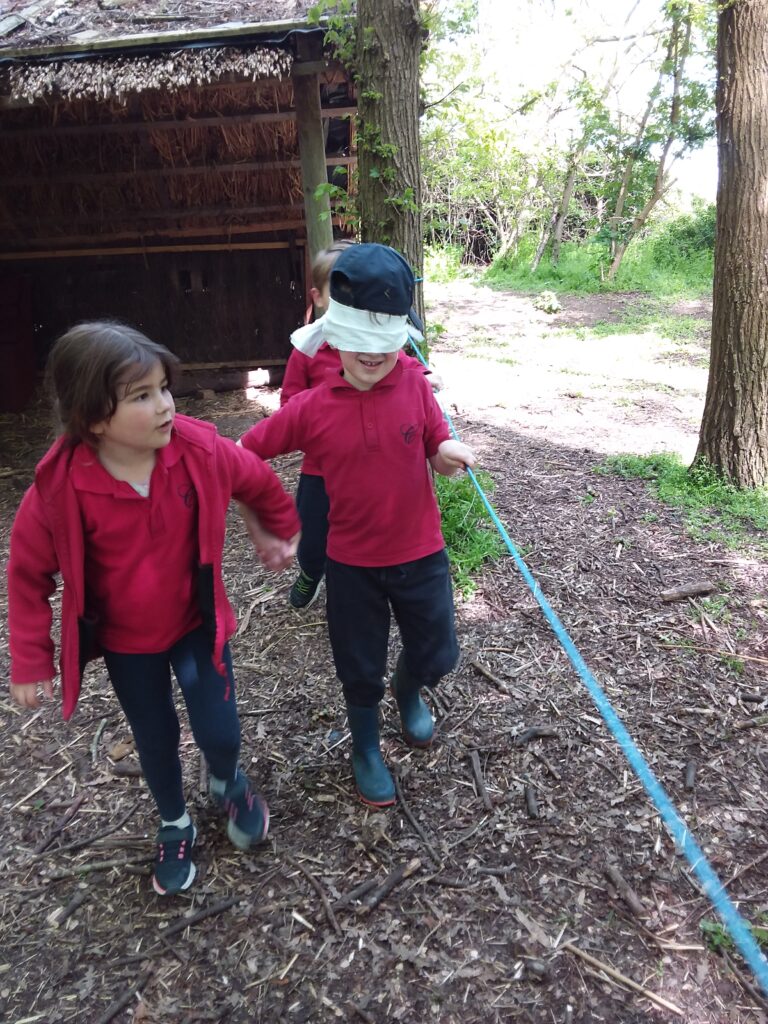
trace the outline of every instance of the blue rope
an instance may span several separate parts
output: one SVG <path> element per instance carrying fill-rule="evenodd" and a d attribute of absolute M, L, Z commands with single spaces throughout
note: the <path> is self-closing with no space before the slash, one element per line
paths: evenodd
<path fill-rule="evenodd" d="M 520 556 L 472 470 L 467 466 L 467 472 L 488 513 L 554 632 L 586 687 L 605 722 L 665 823 L 679 850 L 685 856 L 701 886 L 763 990 L 768 995 L 768 962 L 757 944 L 749 927 L 728 896 L 722 883 L 676 810 L 665 790 L 659 782 L 614 710 L 606 694 L 594 677 L 562 624 L 541 591 L 537 582 Z M 449 414 L 437 397 L 454 439 L 460 439 Z M 421 352 L 413 345 L 416 354 L 424 366 L 428 365 Z"/>

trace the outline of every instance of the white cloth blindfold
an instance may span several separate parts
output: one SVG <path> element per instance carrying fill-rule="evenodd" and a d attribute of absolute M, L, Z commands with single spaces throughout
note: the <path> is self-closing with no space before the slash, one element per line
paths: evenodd
<path fill-rule="evenodd" d="M 397 351 L 412 337 L 416 340 L 422 340 L 420 333 L 408 321 L 408 317 L 367 311 L 344 305 L 331 298 L 326 314 L 314 322 L 293 332 L 291 336 L 291 344 L 310 358 L 314 356 L 324 341 L 336 349 L 373 354 Z"/>

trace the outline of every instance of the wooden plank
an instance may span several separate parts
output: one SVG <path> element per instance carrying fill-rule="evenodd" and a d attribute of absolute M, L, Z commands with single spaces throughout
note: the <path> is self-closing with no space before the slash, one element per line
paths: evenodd
<path fill-rule="evenodd" d="M 25 126 L 11 127 L 0 125 L 0 135 L 5 141 L 51 136 L 55 137 L 98 134 L 125 134 L 184 129 L 220 127 L 225 128 L 256 123 L 277 123 L 297 120 L 295 108 L 279 111 L 266 111 L 181 119 L 166 119 L 154 121 L 130 121 L 68 125 Z M 322 118 L 346 117 L 355 115 L 357 108 L 353 106 L 337 107 L 321 107 Z"/>
<path fill-rule="evenodd" d="M 307 240 L 310 260 L 314 259 L 319 252 L 332 244 L 333 238 L 329 195 L 326 190 L 317 195 L 318 188 L 328 182 L 327 168 L 329 162 L 325 154 L 325 141 L 320 109 L 319 77 L 315 74 L 298 77 L 293 80 L 295 105 L 297 112 L 297 118 L 303 195 L 304 200 Z"/>
<path fill-rule="evenodd" d="M 208 174 L 222 174 L 256 172 L 260 173 L 297 168 L 301 167 L 301 161 L 296 159 L 273 161 L 254 161 L 230 164 L 213 164 L 131 170 L 107 171 L 89 174 L 70 173 L 39 176 L 23 176 L 0 179 L 0 186 L 16 186 L 42 184 L 50 186 L 60 183 L 77 183 L 114 181 L 141 178 L 154 178 Z M 325 165 L 330 166 L 348 166 L 356 163 L 356 156 L 336 156 L 325 158 Z"/>
<path fill-rule="evenodd" d="M 107 240 L 112 243 L 119 241 L 126 241 L 151 238 L 229 237 L 234 235 L 267 233 L 271 231 L 302 230 L 306 227 L 303 219 L 295 219 L 290 221 L 270 222 L 259 224 L 225 226 L 219 225 L 202 228 L 168 229 L 154 229 L 150 231 L 121 232 L 108 234 L 103 232 L 96 235 L 79 235 L 61 236 L 26 239 L 27 243 L 33 243 L 39 246 L 53 247 L 94 246 Z M 339 224 L 339 218 L 332 218 L 332 223 Z"/>
<path fill-rule="evenodd" d="M 40 228 L 52 225 L 61 226 L 71 224 L 76 229 L 82 224 L 98 223 L 100 225 L 127 220 L 134 224 L 140 221 L 161 219 L 169 221 L 176 221 L 197 217 L 241 217 L 257 218 L 266 214 L 282 214 L 285 218 L 303 214 L 303 203 L 240 206 L 224 204 L 197 207 L 191 206 L 182 208 L 171 206 L 162 209 L 148 210 L 132 208 L 106 213 L 83 214 L 71 220 L 62 217 L 30 218 L 13 218 L 12 225 L 16 230 L 29 227 Z M 0 226 L 0 230 L 8 230 L 8 226 Z"/>
<path fill-rule="evenodd" d="M 231 243 L 210 243 L 158 246 L 135 246 L 81 249 L 15 252 L 0 252 L 0 261 L 7 262 L 57 258 L 77 258 L 94 256 L 131 255 L 143 255 L 155 253 L 168 253 L 177 252 L 181 253 L 272 249 L 288 249 L 294 246 L 302 246 L 306 243 L 302 238 L 290 241 Z"/>

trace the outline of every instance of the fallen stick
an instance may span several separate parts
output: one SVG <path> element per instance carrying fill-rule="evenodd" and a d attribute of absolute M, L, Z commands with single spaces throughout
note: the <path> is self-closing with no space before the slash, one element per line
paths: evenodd
<path fill-rule="evenodd" d="M 333 910 L 326 894 L 321 884 L 309 870 L 297 860 L 289 855 L 287 858 L 289 862 L 301 872 L 310 883 L 320 898 L 327 918 L 329 923 L 333 928 L 337 935 L 342 935 L 342 930 L 334 914 Z"/>
<path fill-rule="evenodd" d="M 524 796 L 528 815 L 532 818 L 538 819 L 540 815 L 534 787 L 531 785 L 525 785 L 524 790 Z"/>
<path fill-rule="evenodd" d="M 129 1004 L 137 993 L 146 985 L 153 973 L 153 969 L 148 969 L 140 977 L 136 983 L 132 986 L 118 999 L 112 1003 L 98 1020 L 95 1024 L 109 1024 L 119 1012 Z"/>
<path fill-rule="evenodd" d="M 768 658 L 714 648 L 684 643 L 677 644 L 669 643 L 660 644 L 661 648 L 672 649 L 680 648 L 695 653 L 703 653 L 710 654 L 721 657 L 735 658 L 741 661 L 750 661 L 762 664 L 768 664 Z"/>
<path fill-rule="evenodd" d="M 687 762 L 684 783 L 684 789 L 689 792 L 694 791 L 696 783 L 697 762 L 692 759 Z"/>
<path fill-rule="evenodd" d="M 558 738 L 559 734 L 557 730 L 550 726 L 532 726 L 513 737 L 513 746 L 521 746 L 535 739 L 542 738 Z"/>
<path fill-rule="evenodd" d="M 49 776 L 41 783 L 15 803 L 9 810 L 13 811 L 30 799 L 47 786 L 50 782 L 64 771 L 73 767 L 72 763 L 67 762 Z"/>
<path fill-rule="evenodd" d="M 75 841 L 69 844 L 57 848 L 53 853 L 58 855 L 64 852 L 70 852 L 88 847 L 97 841 L 117 831 L 133 814 L 139 805 L 139 801 L 136 801 L 124 814 L 116 823 L 83 840 Z"/>
<path fill-rule="evenodd" d="M 623 877 L 615 865 L 608 865 L 603 872 L 632 912 L 636 917 L 643 918 L 647 916 L 647 912 L 642 902 L 631 887 Z"/>
<path fill-rule="evenodd" d="M 506 695 L 510 695 L 506 683 L 497 677 L 478 661 L 473 659 L 468 663 L 474 668 L 497 688 L 501 692 Z"/>
<path fill-rule="evenodd" d="M 79 907 L 89 899 L 89 894 L 87 890 L 81 889 L 77 891 L 68 904 L 55 910 L 47 919 L 47 923 L 51 926 L 57 928 L 61 926 Z"/>
<path fill-rule="evenodd" d="M 127 860 L 112 859 L 112 860 L 84 863 L 70 868 L 53 871 L 43 874 L 46 881 L 56 881 L 80 875 L 111 869 L 117 867 L 125 869 L 129 866 L 142 864 L 143 865 L 153 861 L 153 856 L 144 856 L 146 857 Z"/>
<path fill-rule="evenodd" d="M 645 988 L 613 968 L 588 954 L 571 943 L 564 943 L 559 949 L 567 950 L 615 980 L 649 999 L 657 1005 L 683 1017 L 685 1012 L 675 1004 Z"/>
<path fill-rule="evenodd" d="M 691 597 L 708 595 L 712 593 L 716 590 L 716 585 L 708 581 L 701 581 L 684 585 L 666 590 L 661 592 L 661 598 L 663 602 L 668 603 L 684 600 Z"/>
<path fill-rule="evenodd" d="M 356 900 L 361 898 L 377 886 L 377 880 L 374 878 L 370 878 L 359 884 L 335 901 L 333 905 L 333 909 L 342 909 Z"/>
<path fill-rule="evenodd" d="M 187 917 L 183 917 L 174 923 L 162 930 L 162 935 L 166 938 L 200 922 L 208 917 L 213 916 L 226 910 L 240 903 L 245 901 L 246 897 L 240 896 L 230 897 L 197 912 Z"/>
<path fill-rule="evenodd" d="M 437 867 L 442 867 L 443 861 L 427 837 L 423 829 L 412 812 L 406 800 L 400 783 L 399 776 L 395 773 L 394 778 L 395 786 L 400 808 L 407 819 L 423 843 L 431 858 Z"/>
<path fill-rule="evenodd" d="M 485 785 L 482 770 L 480 763 L 478 751 L 473 749 L 470 754 L 470 759 L 472 770 L 476 785 L 486 810 L 492 812 L 494 808 L 493 803 Z"/>
<path fill-rule="evenodd" d="M 362 907 L 358 908 L 358 914 L 367 914 L 377 906 L 396 886 L 416 872 L 421 866 L 421 861 L 418 857 L 397 867 L 387 878 Z"/>
<path fill-rule="evenodd" d="M 56 824 L 50 833 L 39 842 L 33 851 L 35 855 L 41 854 L 62 831 L 75 815 L 86 798 L 86 794 L 82 792 L 75 800 Z"/>
<path fill-rule="evenodd" d="M 102 734 L 107 724 L 108 719 L 106 717 L 101 719 L 98 725 L 92 741 L 90 750 L 91 758 L 91 763 L 95 765 L 97 758 L 98 745 Z"/>

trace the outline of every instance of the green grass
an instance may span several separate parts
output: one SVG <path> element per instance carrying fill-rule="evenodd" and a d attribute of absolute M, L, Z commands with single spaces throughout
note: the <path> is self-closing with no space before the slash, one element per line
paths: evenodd
<path fill-rule="evenodd" d="M 646 456 L 624 454 L 608 457 L 601 466 L 596 467 L 597 472 L 647 480 L 654 494 L 664 503 L 683 509 L 688 531 L 696 541 L 723 543 L 727 548 L 738 549 L 750 544 L 768 551 L 768 539 L 764 536 L 768 528 L 768 488 L 740 490 L 721 478 L 705 463 L 699 462 L 688 468 L 676 454 L 656 453 Z"/>
<path fill-rule="evenodd" d="M 436 479 L 436 491 L 442 519 L 442 530 L 448 551 L 454 585 L 458 593 L 465 597 L 470 596 L 476 587 L 474 578 L 486 561 L 498 559 L 505 551 L 503 542 L 491 521 L 470 477 L 450 478 L 438 475 Z M 478 472 L 476 478 L 486 494 L 492 493 L 494 482 L 488 473 Z"/>
<path fill-rule="evenodd" d="M 586 330 L 586 334 L 599 338 L 618 335 L 651 333 L 678 343 L 685 343 L 707 337 L 710 327 L 709 322 L 689 316 L 673 315 L 666 313 L 654 303 L 639 303 L 629 308 L 619 321 L 599 321 Z"/>
<path fill-rule="evenodd" d="M 716 952 L 722 949 L 728 952 L 735 952 L 735 945 L 723 924 L 718 921 L 704 918 L 699 926 L 706 944 L 710 949 Z M 761 924 L 750 925 L 750 929 L 755 940 L 762 949 L 768 948 L 768 928 L 766 924 L 767 916 L 764 912 L 758 915 Z"/>

